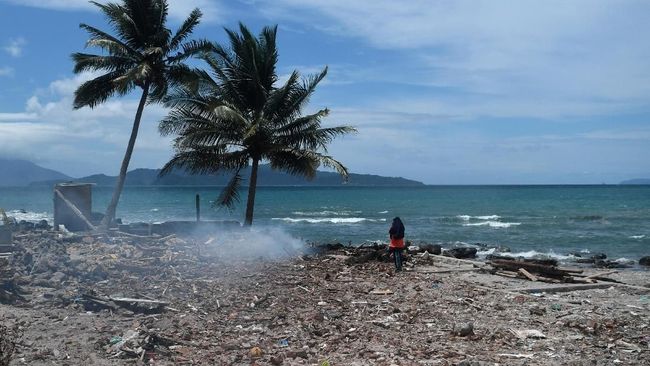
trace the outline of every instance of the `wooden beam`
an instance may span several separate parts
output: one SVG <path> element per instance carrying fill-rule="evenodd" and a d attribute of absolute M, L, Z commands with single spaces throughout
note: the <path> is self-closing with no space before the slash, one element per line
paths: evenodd
<path fill-rule="evenodd" d="M 518 271 L 518 272 L 522 274 L 530 280 L 535 282 L 538 281 L 538 278 L 533 275 L 527 271 L 527 270 L 523 268 L 519 268 Z"/>
<path fill-rule="evenodd" d="M 478 268 L 471 267 L 452 268 L 430 267 L 415 267 L 417 268 L 413 271 L 415 272 L 422 273 L 437 273 L 442 274 L 440 273 L 462 272 L 476 271 L 480 269 Z"/>
<path fill-rule="evenodd" d="M 480 268 L 486 266 L 486 263 L 478 261 L 475 261 L 444 256 L 440 255 L 430 254 L 429 258 L 435 261 L 441 262 L 449 264 L 453 264 L 459 266 L 464 264 L 467 265 L 472 265 Z"/>
<path fill-rule="evenodd" d="M 612 287 L 616 284 L 606 283 L 595 283 L 593 284 L 576 284 L 556 286 L 533 287 L 527 288 L 522 288 L 508 289 L 513 292 L 534 293 L 539 293 L 544 292 L 548 293 L 565 292 L 593 289 Z"/>
<path fill-rule="evenodd" d="M 54 190 L 57 195 L 73 212 L 76 215 L 87 225 L 90 230 L 96 230 L 96 228 L 83 214 L 75 205 L 66 198 L 65 197 L 58 189 Z"/>
<path fill-rule="evenodd" d="M 589 275 L 584 278 L 589 279 L 598 279 L 598 277 L 601 277 L 617 273 L 619 272 L 616 270 L 612 270 L 614 271 L 611 271 Z"/>
<path fill-rule="evenodd" d="M 523 268 L 530 272 L 532 272 L 546 276 L 551 277 L 562 277 L 570 275 L 570 273 L 566 271 L 556 267 L 514 260 L 494 260 L 487 262 L 491 265 L 496 268 L 504 269 L 508 270 L 517 271 L 521 268 Z"/>

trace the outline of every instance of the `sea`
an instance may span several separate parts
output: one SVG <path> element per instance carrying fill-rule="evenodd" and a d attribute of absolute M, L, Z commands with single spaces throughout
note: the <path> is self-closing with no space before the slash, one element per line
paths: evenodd
<path fill-rule="evenodd" d="M 406 227 L 406 238 L 413 243 L 433 243 L 448 247 L 467 245 L 478 246 L 480 256 L 492 253 L 495 247 L 508 247 L 513 255 L 528 257 L 548 256 L 563 260 L 603 252 L 612 260 L 631 261 L 650 254 L 650 186 L 622 185 L 561 185 L 535 186 L 430 186 L 408 187 L 261 187 L 257 190 L 254 220 L 254 227 L 279 229 L 304 242 L 358 244 L 387 241 L 387 233 L 393 217 L 400 216 Z M 195 195 L 200 194 L 202 220 L 243 220 L 246 194 L 242 192 L 242 202 L 233 211 L 212 207 L 220 187 L 131 187 L 125 187 L 116 215 L 126 223 L 139 222 L 155 223 L 170 220 L 196 220 Z M 53 191 L 47 187 L 0 187 L 0 206 L 19 220 L 37 221 L 43 219 L 53 222 Z M 103 212 L 112 192 L 111 187 L 93 187 L 93 211 Z"/>

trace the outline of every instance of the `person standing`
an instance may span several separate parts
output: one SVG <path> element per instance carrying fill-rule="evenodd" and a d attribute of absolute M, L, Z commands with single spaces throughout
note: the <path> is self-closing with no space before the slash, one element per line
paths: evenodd
<path fill-rule="evenodd" d="M 403 223 L 399 217 L 395 217 L 392 222 L 391 229 L 390 227 L 389 234 L 390 238 L 389 253 L 393 255 L 395 264 L 396 271 L 402 271 L 402 253 L 405 247 L 404 240 L 405 228 Z"/>

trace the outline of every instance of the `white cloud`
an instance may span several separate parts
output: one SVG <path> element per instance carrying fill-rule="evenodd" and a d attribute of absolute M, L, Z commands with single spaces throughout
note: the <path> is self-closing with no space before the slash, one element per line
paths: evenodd
<path fill-rule="evenodd" d="M 4 49 L 10 56 L 15 57 L 20 57 L 22 54 L 23 48 L 26 44 L 26 40 L 25 39 L 21 37 L 22 38 L 18 38 L 10 40 L 8 44 L 4 47 Z"/>
<path fill-rule="evenodd" d="M 0 113 L 0 156 L 20 157 L 43 161 L 54 168 L 52 158 L 58 164 L 64 166 L 63 170 L 70 174 L 79 175 L 102 172 L 113 173 L 117 171 L 129 137 L 133 120 L 138 102 L 137 95 L 125 98 L 114 98 L 92 109 L 86 107 L 75 111 L 72 106 L 74 89 L 95 74 L 86 73 L 51 82 L 47 88 L 37 90 L 25 103 L 24 112 Z M 163 107 L 156 105 L 148 105 L 144 113 L 133 159 L 132 167 L 143 167 L 159 166 L 171 151 L 170 139 L 161 137 L 157 130 L 157 122 L 167 113 Z"/>
<path fill-rule="evenodd" d="M 17 122 L 29 121 L 34 120 L 38 118 L 38 115 L 35 113 L 30 113 L 24 112 L 26 113 L 0 113 L 0 123 L 5 122 Z"/>
<path fill-rule="evenodd" d="M 647 105 L 650 92 L 650 69 L 646 60 L 650 59 L 650 44 L 645 37 L 650 31 L 650 3 L 639 1 L 576 0 L 572 1 L 524 1 L 463 0 L 445 1 L 413 0 L 406 2 L 383 0 L 368 2 L 341 0 L 261 0 L 256 3 L 273 21 L 304 22 L 304 27 L 318 29 L 336 36 L 360 40 L 377 49 L 404 56 L 405 62 L 392 66 L 393 70 L 377 69 L 374 76 L 379 80 L 401 80 L 401 83 L 451 89 L 457 94 L 448 98 L 444 103 L 469 105 L 475 111 L 472 116 L 514 114 L 518 116 L 551 118 L 619 112 L 623 109 Z M 423 103 L 432 97 L 425 95 L 419 98 Z M 511 106 L 513 111 L 502 113 Z"/>
<path fill-rule="evenodd" d="M 14 69 L 10 67 L 6 66 L 2 67 L 0 67 L 0 76 L 13 76 L 14 72 Z"/>
<path fill-rule="evenodd" d="M 193 1 L 181 0 L 169 0 L 169 14 L 171 18 L 177 21 L 181 21 L 185 19 L 194 8 L 200 8 L 204 14 L 203 21 L 208 22 L 216 22 L 223 14 L 222 10 L 217 1 L 207 0 L 197 0 Z M 97 11 L 97 7 L 92 4 L 87 0 L 0 0 L 18 5 L 40 8 L 69 11 Z M 100 1 L 99 3 L 120 2 L 116 0 Z"/>

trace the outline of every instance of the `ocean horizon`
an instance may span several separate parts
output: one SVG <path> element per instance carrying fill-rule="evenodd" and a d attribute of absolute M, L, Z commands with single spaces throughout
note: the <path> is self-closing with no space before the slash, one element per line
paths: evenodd
<path fill-rule="evenodd" d="M 529 257 L 544 255 L 567 261 L 579 253 L 606 253 L 609 259 L 624 261 L 635 260 L 650 253 L 650 185 L 427 185 L 416 187 L 259 187 L 256 196 L 254 226 L 278 228 L 303 241 L 322 243 L 338 242 L 355 245 L 373 242 L 385 242 L 392 217 L 401 216 L 406 226 L 407 239 L 414 243 L 433 243 L 448 247 L 462 245 L 477 245 L 481 256 L 490 254 L 494 247 L 508 247 L 513 254 Z M 152 223 L 173 220 L 195 220 L 195 194 L 201 197 L 201 216 L 203 220 L 235 220 L 243 222 L 245 195 L 242 191 L 242 202 L 232 211 L 213 208 L 212 204 L 219 191 L 219 187 L 126 186 L 116 213 L 125 223 L 141 222 Z M 0 187 L 0 206 L 18 220 L 37 221 L 45 219 L 52 224 L 53 196 L 51 187 Z M 103 212 L 112 192 L 112 187 L 93 187 L 93 211 Z"/>

